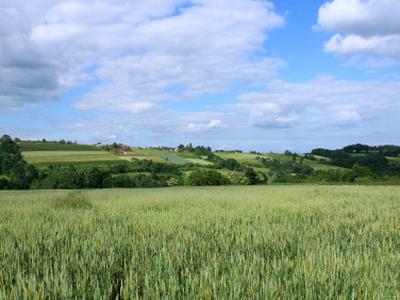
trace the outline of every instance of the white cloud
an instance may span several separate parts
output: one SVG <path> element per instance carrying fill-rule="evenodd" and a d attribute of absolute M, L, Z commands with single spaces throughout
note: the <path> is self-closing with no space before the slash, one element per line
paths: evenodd
<path fill-rule="evenodd" d="M 339 31 L 348 34 L 354 34 L 364 36 L 383 36 L 395 34 L 399 34 L 400 30 L 400 19 L 397 17 L 400 10 L 400 2 L 397 0 L 334 0 L 324 4 L 319 10 L 318 23 L 323 30 L 330 32 Z"/>
<path fill-rule="evenodd" d="M 356 142 L 375 144 L 396 143 L 397 139 L 396 132 L 400 132 L 400 124 L 397 119 L 400 114 L 400 105 L 397 98 L 400 93 L 400 83 L 372 81 L 367 82 L 338 80 L 330 76 L 321 76 L 305 82 L 292 83 L 279 80 L 271 82 L 264 91 L 244 93 L 239 96 L 237 103 L 218 107 L 214 110 L 198 112 L 181 112 L 160 108 L 155 112 L 150 109 L 134 115 L 128 111 L 120 114 L 116 118 L 115 113 L 103 114 L 90 119 L 78 121 L 90 138 L 90 142 L 101 141 L 118 131 L 118 136 L 122 142 L 135 145 L 146 146 L 154 144 L 174 146 L 191 142 L 197 145 L 209 145 L 215 149 L 224 145 L 231 145 L 230 149 L 256 150 L 267 151 L 273 146 L 272 150 L 283 151 L 290 146 L 299 151 L 308 151 L 317 146 L 333 148 Z M 74 127 L 75 121 L 63 121 L 55 124 L 56 128 L 81 132 L 81 128 Z M 298 149 L 300 143 L 306 148 Z"/>
<path fill-rule="evenodd" d="M 203 132 L 211 130 L 217 128 L 219 128 L 223 127 L 222 122 L 219 120 L 211 120 L 208 124 L 198 123 L 196 124 L 192 123 L 188 124 L 188 126 L 182 131 L 195 132 Z"/>
<path fill-rule="evenodd" d="M 0 27 L 8 30 L 0 32 L 0 79 L 8 78 L 0 88 L 0 95 L 11 98 L 11 105 L 23 107 L 22 102 L 53 101 L 62 92 L 95 80 L 99 84 L 74 104 L 74 108 L 104 111 L 119 110 L 132 106 L 132 112 L 141 112 L 145 102 L 150 106 L 162 101 L 186 99 L 226 90 L 235 84 L 253 85 L 263 83 L 269 78 L 276 76 L 276 69 L 285 64 L 281 59 L 256 56 L 256 51 L 261 50 L 266 37 L 266 32 L 284 24 L 283 18 L 274 12 L 271 2 L 259 0 L 236 0 L 228 1 L 194 0 L 190 1 L 178 0 L 96 1 L 76 1 L 68 0 L 40 1 L 34 0 L 27 3 L 20 1 L 6 1 L 0 11 Z M 182 87 L 182 92 L 177 95 L 167 90 L 177 86 Z"/>
<path fill-rule="evenodd" d="M 362 119 L 360 115 L 355 111 L 341 111 L 339 114 L 338 119 L 341 124 L 352 124 L 361 122 Z"/>
<path fill-rule="evenodd" d="M 383 57 L 400 58 L 400 19 L 397 14 L 400 10 L 400 1 L 396 0 L 333 0 L 335 1 L 325 3 L 319 10 L 318 23 L 318 27 L 327 32 L 337 32 L 325 45 L 325 50 L 339 55 L 348 56 L 356 54 L 368 57 Z M 368 67 L 368 64 L 364 66 Z"/>
<path fill-rule="evenodd" d="M 329 76 L 321 76 L 309 81 L 298 83 L 289 83 L 281 81 L 274 81 L 267 88 L 265 92 L 251 92 L 239 96 L 239 103 L 225 109 L 234 109 L 238 112 L 248 115 L 250 126 L 256 126 L 268 129 L 281 128 L 301 128 L 306 132 L 313 130 L 331 130 L 335 128 L 366 125 L 371 126 L 374 122 L 378 124 L 382 122 L 388 123 L 395 122 L 400 111 L 400 107 L 398 103 L 396 93 L 400 93 L 400 83 L 365 82 L 337 80 Z"/>
<path fill-rule="evenodd" d="M 361 36 L 355 35 L 349 35 L 345 37 L 339 34 L 335 34 L 325 45 L 325 50 L 328 52 L 333 52 L 342 55 L 364 54 L 370 56 L 390 57 L 399 58 L 400 56 L 400 35 L 378 36 L 368 37 L 366 38 Z"/>
<path fill-rule="evenodd" d="M 111 136 L 118 132 L 117 136 L 121 142 L 139 146 L 148 146 L 154 144 L 156 140 L 158 145 L 165 145 L 176 146 L 182 143 L 198 140 L 202 137 L 206 139 L 205 144 L 214 139 L 221 140 L 221 132 L 226 129 L 225 121 L 232 124 L 229 120 L 229 114 L 225 114 L 220 112 L 187 112 L 183 113 L 170 110 L 162 110 L 155 114 L 151 111 L 146 111 L 140 114 L 124 113 L 120 113 L 117 118 L 114 113 L 104 114 L 91 118 L 87 118 L 79 122 L 88 138 L 85 142 L 93 143 L 98 141 L 107 142 L 113 142 Z M 82 128 L 76 126 L 76 121 L 66 120 L 58 120 L 54 123 L 54 127 L 72 134 L 82 132 Z"/>

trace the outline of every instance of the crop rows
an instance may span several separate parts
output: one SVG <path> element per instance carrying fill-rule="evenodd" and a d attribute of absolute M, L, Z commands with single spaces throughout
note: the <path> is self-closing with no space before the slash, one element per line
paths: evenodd
<path fill-rule="evenodd" d="M 400 264 L 400 232 L 398 187 L 325 186 L 259 186 L 247 187 L 176 188 L 149 190 L 100 190 L 81 192 L 54 191 L 4 192 L 0 193 L 0 298 L 140 298 L 283 298 L 386 298 L 398 295 L 400 287 L 400 277 L 396 271 Z"/>

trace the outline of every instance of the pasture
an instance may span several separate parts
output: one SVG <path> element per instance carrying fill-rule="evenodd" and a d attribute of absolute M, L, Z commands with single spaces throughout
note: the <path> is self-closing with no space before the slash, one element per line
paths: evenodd
<path fill-rule="evenodd" d="M 161 153 L 156 153 L 156 155 L 164 159 L 169 162 L 173 163 L 174 164 L 186 164 L 190 163 L 190 161 L 181 157 L 178 156 L 171 153 L 165 152 Z"/>
<path fill-rule="evenodd" d="M 17 144 L 21 149 L 23 152 L 30 151 L 102 151 L 99 147 L 91 146 L 93 145 L 75 144 L 63 144 L 56 142 L 21 142 Z"/>
<path fill-rule="evenodd" d="M 187 160 L 192 163 L 194 164 L 203 165 L 212 165 L 212 163 L 203 159 L 195 158 L 188 158 L 185 160 Z"/>
<path fill-rule="evenodd" d="M 23 158 L 27 163 L 32 163 L 55 162 L 79 162 L 102 161 L 107 161 L 120 160 L 119 157 L 107 152 L 103 151 L 28 151 L 26 152 L 22 152 Z"/>
<path fill-rule="evenodd" d="M 377 298 L 386 299 L 398 296 L 400 285 L 400 209 L 399 188 L 395 186 L 361 186 L 292 185 L 288 186 L 269 186 L 189 187 L 161 189 L 120 189 L 77 191 L 56 190 L 0 191 L 0 298 L 139 298 L 293 298 Z"/>
<path fill-rule="evenodd" d="M 230 159 L 228 158 L 234 159 L 241 163 L 246 162 L 252 163 L 256 162 L 256 157 L 263 157 L 268 159 L 269 157 L 269 155 L 250 154 L 248 153 L 238 153 L 238 154 L 226 152 L 216 152 L 214 154 L 224 159 Z"/>

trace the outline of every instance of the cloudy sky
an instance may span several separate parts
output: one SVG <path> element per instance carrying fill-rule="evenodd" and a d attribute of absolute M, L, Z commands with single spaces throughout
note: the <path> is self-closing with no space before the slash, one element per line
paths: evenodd
<path fill-rule="evenodd" d="M 89 0 L 82 1 L 62 0 L 0 0 L 0 133 L 24 139 L 65 139 L 86 143 L 101 142 L 106 143 L 121 142 L 134 146 L 176 146 L 180 144 L 209 145 L 214 149 L 235 149 L 282 152 L 287 148 L 303 153 L 317 147 L 334 149 L 358 142 L 371 145 L 400 144 L 400 33 L 400 0 L 316 0 L 310 1 L 288 0 Z"/>

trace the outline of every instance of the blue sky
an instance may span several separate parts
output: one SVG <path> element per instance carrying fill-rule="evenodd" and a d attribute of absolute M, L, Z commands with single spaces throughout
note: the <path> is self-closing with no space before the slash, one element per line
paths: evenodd
<path fill-rule="evenodd" d="M 322 1 L 274 0 L 197 0 L 193 1 L 165 0 L 106 1 L 34 0 L 28 2 L 18 0 L 0 2 L 0 132 L 24 139 L 73 140 L 82 143 L 104 143 L 121 142 L 134 146 L 176 146 L 180 144 L 209 145 L 214 149 L 235 149 L 282 152 L 288 149 L 305 153 L 318 146 L 333 149 L 359 142 L 371 145 L 386 144 L 399 144 L 400 86 L 399 58 L 400 54 L 400 22 L 397 15 L 400 5 L 398 0 L 340 0 Z"/>

